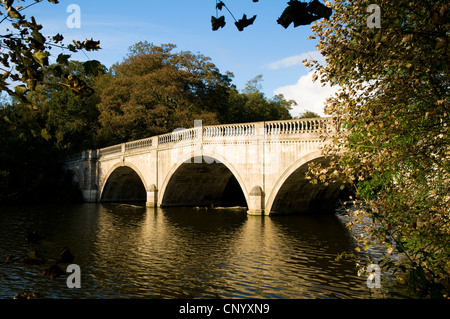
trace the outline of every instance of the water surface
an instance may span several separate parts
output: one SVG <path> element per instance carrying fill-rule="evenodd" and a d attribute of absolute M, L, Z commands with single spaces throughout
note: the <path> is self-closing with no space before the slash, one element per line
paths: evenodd
<path fill-rule="evenodd" d="M 344 251 L 354 251 L 355 245 L 342 217 L 337 214 L 324 215 L 280 216 L 248 216 L 243 209 L 149 208 L 137 205 L 117 204 L 82 204 L 78 205 L 14 206 L 0 208 L 0 261 L 4 261 L 9 254 L 17 257 L 13 263 L 0 263 L 0 298 L 12 298 L 22 290 L 37 291 L 45 298 L 254 298 L 400 298 L 402 292 L 391 280 L 389 275 L 383 273 L 383 289 L 369 290 L 365 276 L 358 277 L 356 263 L 363 255 L 337 262 L 335 256 Z M 68 289 L 66 282 L 68 274 L 52 279 L 44 277 L 41 271 L 55 261 L 63 247 L 68 247 L 75 256 L 74 262 L 81 267 L 81 289 Z M 20 260 L 28 253 L 29 245 L 25 240 L 25 233 L 31 230 L 37 231 L 45 237 L 35 248 L 47 258 L 47 263 L 37 266 L 26 266 Z M 68 264 L 61 264 L 63 271 Z"/>

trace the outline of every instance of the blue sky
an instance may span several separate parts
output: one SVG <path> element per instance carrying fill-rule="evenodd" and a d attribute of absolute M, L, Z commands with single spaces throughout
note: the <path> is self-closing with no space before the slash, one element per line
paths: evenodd
<path fill-rule="evenodd" d="M 44 33 L 50 35 L 61 33 L 68 40 L 81 40 L 90 39 L 99 40 L 102 48 L 99 52 L 87 52 L 88 57 L 100 61 L 108 67 L 124 58 L 130 46 L 140 41 L 147 41 L 155 44 L 170 43 L 177 45 L 177 49 L 200 53 L 209 57 L 222 73 L 229 71 L 235 74 L 234 83 L 240 91 L 245 87 L 245 83 L 259 74 L 263 75 L 263 92 L 270 98 L 279 93 L 284 94 L 285 98 L 296 100 L 299 105 L 290 112 L 295 116 L 306 110 L 311 110 L 321 113 L 324 97 L 330 94 L 331 90 L 310 82 L 311 75 L 301 62 L 302 58 L 309 55 L 317 56 L 315 40 L 307 39 L 311 32 L 310 26 L 290 27 L 286 30 L 276 22 L 286 6 L 287 1 L 261 0 L 256 3 L 250 0 L 230 0 L 224 1 L 238 20 L 245 13 L 250 17 L 257 14 L 256 22 L 242 32 L 238 31 L 230 14 L 224 9 L 218 15 L 225 15 L 227 25 L 222 29 L 212 32 L 210 18 L 216 14 L 215 0 L 146 0 L 131 0 L 127 1 L 111 0 L 61 0 L 57 6 L 46 1 L 27 9 L 24 13 L 28 16 L 34 15 L 38 22 L 44 25 Z M 81 11 L 81 28 L 69 28 L 66 22 L 72 12 L 66 12 L 70 4 L 77 4 Z M 71 58 L 85 61 L 85 54 L 77 53 Z"/>

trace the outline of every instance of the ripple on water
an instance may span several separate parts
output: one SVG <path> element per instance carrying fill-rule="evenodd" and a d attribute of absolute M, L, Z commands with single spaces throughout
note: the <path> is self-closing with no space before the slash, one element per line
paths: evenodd
<path fill-rule="evenodd" d="M 20 263 L 0 264 L 0 298 L 11 298 L 17 293 L 25 289 L 42 291 L 48 298 L 366 298 L 368 293 L 364 278 L 356 277 L 355 260 L 334 261 L 338 253 L 355 249 L 345 224 L 335 216 L 310 216 L 253 218 L 246 215 L 245 211 L 225 211 L 182 209 L 167 210 L 138 207 L 93 204 L 68 206 L 60 205 L 37 207 L 12 207 L 1 211 L 0 236 L 0 261 L 10 254 L 24 255 L 27 251 L 27 245 L 22 239 L 26 228 L 37 229 L 46 236 L 45 252 L 56 252 L 66 244 L 74 253 L 82 271 L 82 289 L 71 290 L 66 287 L 64 277 L 54 281 L 45 279 L 34 269 L 24 267 Z"/>

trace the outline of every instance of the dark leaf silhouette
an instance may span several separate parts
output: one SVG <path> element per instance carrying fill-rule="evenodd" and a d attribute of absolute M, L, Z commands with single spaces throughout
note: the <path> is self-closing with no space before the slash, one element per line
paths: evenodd
<path fill-rule="evenodd" d="M 105 73 L 105 69 L 104 67 L 99 61 L 95 60 L 90 60 L 83 63 L 83 68 L 87 75 L 92 75 L 97 76 Z"/>
<path fill-rule="evenodd" d="M 319 18 L 317 19 L 324 18 L 329 19 L 332 13 L 332 9 L 324 5 L 317 0 L 313 0 L 308 6 L 308 8 L 307 8 L 310 13 L 315 15 Z"/>
<path fill-rule="evenodd" d="M 213 16 L 211 18 L 212 29 L 213 31 L 217 31 L 220 28 L 222 28 L 226 25 L 225 18 L 226 17 L 222 16 L 218 18 L 217 18 Z"/>
<path fill-rule="evenodd" d="M 332 10 L 321 3 L 317 0 L 313 0 L 310 4 L 296 0 L 292 0 L 288 2 L 288 7 L 284 11 L 281 16 L 277 21 L 281 25 L 286 29 L 292 22 L 295 27 L 302 25 L 309 25 L 314 21 L 323 18 L 329 19 L 332 13 Z"/>
<path fill-rule="evenodd" d="M 221 1 L 220 1 L 216 4 L 216 8 L 219 10 L 223 10 L 222 9 L 225 4 Z"/>
<path fill-rule="evenodd" d="M 238 20 L 240 21 L 235 22 L 235 24 L 239 31 L 243 31 L 245 27 L 249 27 L 248 26 L 253 24 L 254 20 L 256 19 L 256 15 L 255 14 L 252 18 L 248 19 L 247 18 L 246 14 L 244 14 L 242 19 Z"/>

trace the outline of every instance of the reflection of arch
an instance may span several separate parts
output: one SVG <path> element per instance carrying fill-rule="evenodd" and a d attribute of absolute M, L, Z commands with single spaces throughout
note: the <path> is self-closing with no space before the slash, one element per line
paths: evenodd
<path fill-rule="evenodd" d="M 219 193 L 221 188 L 224 189 L 227 185 L 227 181 L 230 182 L 234 178 L 237 182 L 248 206 L 249 200 L 247 188 L 240 175 L 233 165 L 227 162 L 225 158 L 219 155 L 209 156 L 211 155 L 203 154 L 203 163 L 195 163 L 196 151 L 183 156 L 176 164 L 171 167 L 164 180 L 161 189 L 159 200 L 159 204 L 164 205 L 174 205 L 174 203 L 166 203 L 175 192 L 173 183 L 181 182 L 184 176 L 190 180 L 184 180 L 187 182 L 195 180 L 195 177 L 206 176 L 211 179 L 210 186 L 217 185 L 217 189 L 208 188 L 204 195 L 207 196 L 206 197 L 202 199 L 205 203 L 210 199 L 207 198 L 209 191 L 213 191 Z M 183 175 L 183 172 L 191 172 L 188 176 L 187 174 Z M 196 172 L 192 172 L 192 169 L 196 169 Z M 187 187 L 183 185 L 179 185 L 180 187 Z M 184 206 L 181 202 L 179 206 Z M 201 202 L 198 206 L 202 206 Z M 181 193 L 179 197 L 183 196 Z"/>
<path fill-rule="evenodd" d="M 280 177 L 274 186 L 271 193 L 268 198 L 266 207 L 266 211 L 270 213 L 281 213 L 306 212 L 309 210 L 327 210 L 330 205 L 334 204 L 338 187 L 337 185 L 325 186 L 320 184 L 314 185 L 303 177 L 308 168 L 308 163 L 315 162 L 326 163 L 327 161 L 319 149 L 302 157 L 292 164 Z"/>
<path fill-rule="evenodd" d="M 144 178 L 137 167 L 130 163 L 124 163 L 119 163 L 113 166 L 108 172 L 101 187 L 100 196 L 99 195 L 100 201 L 146 201 L 146 183 Z M 113 194 L 113 183 L 115 184 L 114 187 L 119 188 L 114 190 L 116 194 Z M 119 193 L 127 190 L 127 194 L 121 194 Z"/>

